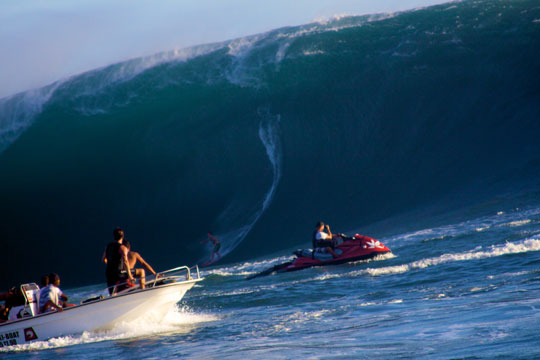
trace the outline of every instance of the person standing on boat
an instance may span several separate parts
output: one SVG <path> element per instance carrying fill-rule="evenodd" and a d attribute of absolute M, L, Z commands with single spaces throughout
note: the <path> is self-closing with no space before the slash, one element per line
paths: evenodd
<path fill-rule="evenodd" d="M 115 295 L 115 285 L 125 282 L 128 280 L 134 280 L 128 265 L 128 251 L 127 247 L 123 245 L 124 233 L 121 228 L 118 227 L 114 229 L 113 234 L 114 241 L 108 244 L 101 260 L 107 265 L 106 270 L 107 287 L 110 295 Z"/>
<path fill-rule="evenodd" d="M 136 277 L 140 278 L 141 289 L 145 288 L 145 269 L 135 269 L 136 264 L 138 262 L 154 275 L 156 275 L 156 273 L 152 267 L 142 258 L 138 252 L 131 251 L 131 245 L 129 241 L 124 239 L 123 244 L 128 250 L 128 266 L 131 272 Z"/>
<path fill-rule="evenodd" d="M 63 311 L 62 302 L 66 302 L 68 298 L 59 288 L 60 282 L 59 276 L 55 273 L 52 273 L 47 277 L 48 285 L 44 287 L 40 290 L 39 297 L 39 312 L 42 313 L 51 311 L 55 310 L 59 311 Z M 45 277 L 42 278 L 42 284 L 45 280 Z"/>
<path fill-rule="evenodd" d="M 313 233 L 312 239 L 314 252 L 325 253 L 330 253 L 335 258 L 338 256 L 333 249 L 335 244 L 333 239 L 334 235 L 330 231 L 329 225 L 325 225 L 322 221 L 318 221 L 316 225 L 315 230 Z"/>

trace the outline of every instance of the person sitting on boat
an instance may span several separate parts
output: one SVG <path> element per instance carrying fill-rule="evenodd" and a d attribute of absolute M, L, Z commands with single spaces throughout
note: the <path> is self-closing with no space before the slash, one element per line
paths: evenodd
<path fill-rule="evenodd" d="M 49 286 L 49 275 L 44 275 L 41 277 L 39 295 L 39 299 L 44 298 L 46 297 L 45 293 L 50 290 L 46 288 Z M 43 293 L 43 297 L 42 295 Z M 39 312 L 39 309 L 38 310 Z"/>
<path fill-rule="evenodd" d="M 51 311 L 55 310 L 59 311 L 63 311 L 62 301 L 66 302 L 68 298 L 59 288 L 60 282 L 59 276 L 55 273 L 51 273 L 47 278 L 49 284 L 40 290 L 39 299 L 39 312 L 42 313 Z M 46 280 L 43 276 L 42 281 Z"/>
<path fill-rule="evenodd" d="M 114 241 L 108 244 L 101 260 L 106 264 L 106 273 L 107 285 L 110 295 L 116 295 L 116 284 L 125 283 L 129 280 L 133 281 L 134 279 L 128 265 L 128 251 L 127 247 L 123 245 L 124 233 L 121 228 L 118 227 L 114 229 L 113 234 Z"/>
<path fill-rule="evenodd" d="M 49 278 L 51 275 L 44 275 L 41 277 L 41 281 L 40 285 L 41 287 L 39 291 L 39 296 L 41 299 L 43 293 L 44 294 L 45 294 L 50 290 L 46 288 L 48 287 L 50 283 Z M 62 293 L 59 299 L 60 300 L 59 305 L 63 306 L 61 307 L 67 307 L 68 296 Z"/>
<path fill-rule="evenodd" d="M 41 277 L 40 286 L 41 287 L 40 294 L 42 290 L 49 285 L 49 275 L 44 275 Z"/>
<path fill-rule="evenodd" d="M 128 266 L 131 272 L 136 277 L 140 279 L 141 290 L 145 288 L 145 269 L 135 269 L 137 262 L 138 262 L 154 275 L 156 275 L 156 273 L 152 267 L 142 258 L 138 252 L 131 251 L 131 245 L 128 240 L 124 239 L 123 244 L 128 250 Z"/>
<path fill-rule="evenodd" d="M 335 244 L 334 240 L 334 236 L 331 232 L 329 226 L 324 224 L 321 220 L 316 225 L 315 230 L 312 237 L 313 245 L 314 252 L 326 253 L 330 253 L 335 258 L 339 255 L 335 253 L 334 248 Z"/>
<path fill-rule="evenodd" d="M 214 257 L 217 253 L 218 258 L 215 260 L 219 260 L 220 257 L 221 259 L 221 255 L 219 252 L 221 245 L 219 239 L 216 237 L 210 232 L 206 235 L 208 235 L 207 239 L 201 241 L 201 245 L 209 241 L 211 241 L 212 242 L 214 246 L 212 250 L 211 258 L 210 263 L 214 263 Z"/>
<path fill-rule="evenodd" d="M 5 301 L 4 305 L 0 305 L 0 322 L 4 322 L 8 321 L 9 317 L 9 313 L 12 308 L 21 305 L 25 305 L 26 301 L 19 287 L 12 286 L 7 293 L 0 293 L 0 301 Z"/>

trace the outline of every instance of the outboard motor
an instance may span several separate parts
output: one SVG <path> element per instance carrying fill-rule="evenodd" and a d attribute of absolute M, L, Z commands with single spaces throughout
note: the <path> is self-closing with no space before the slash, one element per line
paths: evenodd
<path fill-rule="evenodd" d="M 24 304 L 12 307 L 10 311 L 8 317 L 9 320 L 14 320 L 30 316 L 34 316 L 38 314 L 39 292 L 39 287 L 34 283 L 30 283 L 28 284 L 24 284 L 20 286 L 20 292 L 24 299 Z"/>
<path fill-rule="evenodd" d="M 39 311 L 38 307 L 39 301 L 39 294 L 40 290 L 38 285 L 34 283 L 25 284 L 21 285 L 21 291 L 25 298 L 26 302 L 26 306 L 28 309 L 31 316 L 37 315 Z"/>

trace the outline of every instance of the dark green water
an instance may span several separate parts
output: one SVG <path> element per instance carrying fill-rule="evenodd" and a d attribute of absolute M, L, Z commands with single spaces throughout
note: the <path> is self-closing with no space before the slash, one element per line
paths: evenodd
<path fill-rule="evenodd" d="M 345 231 L 425 207 L 452 210 L 536 183 L 540 169 L 540 11 L 536 1 L 466 1 L 388 16 L 349 18 L 272 31 L 262 35 L 134 60 L 86 73 L 41 89 L 0 100 L 0 200 L 0 235 L 5 254 L 0 282 L 5 287 L 19 282 L 37 280 L 41 274 L 56 270 L 70 286 L 103 280 L 100 258 L 115 226 L 122 226 L 133 245 L 151 264 L 161 268 L 194 263 L 210 254 L 199 243 L 209 230 L 221 237 L 225 262 L 244 260 L 304 243 L 315 221 L 322 219 Z M 421 226 L 414 221 L 429 221 L 429 216 L 396 226 Z"/>

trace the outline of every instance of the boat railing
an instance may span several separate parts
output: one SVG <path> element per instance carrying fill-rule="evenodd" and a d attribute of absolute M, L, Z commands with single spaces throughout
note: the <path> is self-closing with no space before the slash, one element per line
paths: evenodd
<path fill-rule="evenodd" d="M 191 268 L 187 266 L 182 266 L 156 273 L 155 275 L 146 276 L 146 288 L 151 288 L 167 284 L 193 280 L 200 280 L 201 277 L 198 265 Z M 137 290 L 140 288 L 129 280 L 123 283 L 119 283 L 107 288 L 108 291 L 113 294 L 118 294 L 128 292 L 133 290 Z M 197 274 L 195 278 L 192 276 L 192 270 L 196 270 L 193 275 Z M 91 299 L 96 301 L 97 299 Z"/>
<path fill-rule="evenodd" d="M 185 266 L 181 266 L 171 269 L 167 270 L 157 273 L 154 277 L 153 283 L 148 286 L 153 287 L 159 285 L 160 281 L 166 280 L 178 282 L 179 281 L 185 279 L 186 281 L 190 280 L 194 280 L 191 273 L 192 268 Z M 195 269 L 197 277 L 194 279 L 201 279 L 199 269 L 197 264 L 193 269 Z"/>

